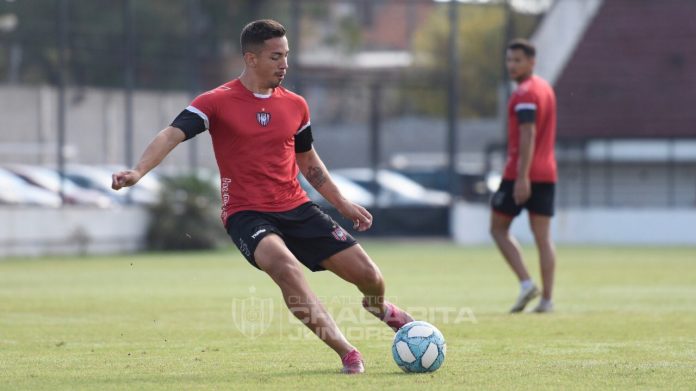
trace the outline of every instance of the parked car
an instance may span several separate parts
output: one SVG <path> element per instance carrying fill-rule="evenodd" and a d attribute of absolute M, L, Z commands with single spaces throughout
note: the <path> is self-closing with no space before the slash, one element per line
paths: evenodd
<path fill-rule="evenodd" d="M 491 191 L 485 175 L 477 173 L 471 173 L 457 172 L 456 177 L 455 190 L 460 197 L 469 202 L 487 202 L 490 196 L 497 188 Z M 438 167 L 436 168 L 408 168 L 395 170 L 399 173 L 430 189 L 450 192 L 450 174 L 447 167 Z"/>
<path fill-rule="evenodd" d="M 122 168 L 116 167 L 113 171 L 110 167 L 81 165 L 72 164 L 65 167 L 65 176 L 77 184 L 82 187 L 98 191 L 110 197 L 120 204 L 124 204 L 128 202 L 132 202 L 136 204 L 155 204 L 159 199 L 159 193 L 161 186 L 157 174 L 151 172 L 141 179 L 136 186 L 126 188 L 116 191 L 111 188 L 112 178 L 113 173 Z"/>
<path fill-rule="evenodd" d="M 159 202 L 160 198 L 160 194 L 163 190 L 162 177 L 157 172 L 151 171 L 141 178 L 135 186 L 128 188 L 128 192 L 132 192 L 132 200 L 137 203 L 152 204 Z M 109 180 L 111 180 L 111 175 L 116 172 L 125 169 L 125 167 L 116 165 L 102 167 L 107 170 L 109 174 Z M 123 188 L 119 192 L 124 190 Z"/>
<path fill-rule="evenodd" d="M 338 173 L 331 172 L 331 178 L 343 195 L 349 200 L 367 208 L 374 206 L 375 202 L 374 197 L 368 190 Z M 303 188 L 307 193 L 311 200 L 322 206 L 329 206 L 329 204 L 317 190 L 312 187 L 302 175 L 299 175 L 298 178 Z"/>
<path fill-rule="evenodd" d="M 447 192 L 440 191 L 426 188 L 405 176 L 390 170 L 383 169 L 379 169 L 375 179 L 374 172 L 371 168 L 348 168 L 333 170 L 332 175 L 335 173 L 343 176 L 369 190 L 376 196 L 376 204 L 381 207 L 396 206 L 448 206 L 451 198 Z"/>
<path fill-rule="evenodd" d="M 112 206 L 114 202 L 111 198 L 95 190 L 83 188 L 78 185 L 67 177 L 61 178 L 57 171 L 46 167 L 26 165 L 7 165 L 7 169 L 31 184 L 49 190 L 55 194 L 59 194 L 62 188 L 64 202 L 70 204 L 87 205 L 105 208 Z"/>
<path fill-rule="evenodd" d="M 36 205 L 46 207 L 59 207 L 61 203 L 60 197 L 52 192 L 30 184 L 15 174 L 3 168 L 0 168 L 0 204 L 25 205 Z"/>

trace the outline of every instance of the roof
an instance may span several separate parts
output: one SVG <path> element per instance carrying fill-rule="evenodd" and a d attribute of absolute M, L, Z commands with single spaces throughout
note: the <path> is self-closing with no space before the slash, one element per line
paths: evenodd
<path fill-rule="evenodd" d="M 558 102 L 558 137 L 564 139 L 601 138 L 647 138 L 696 137 L 696 71 L 696 24 L 692 21 L 696 12 L 696 1 L 684 0 L 610 0 L 604 2 L 555 85 Z"/>

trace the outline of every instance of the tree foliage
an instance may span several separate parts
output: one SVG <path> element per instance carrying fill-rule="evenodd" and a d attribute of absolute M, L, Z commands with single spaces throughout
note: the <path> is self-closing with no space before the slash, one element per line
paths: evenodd
<path fill-rule="evenodd" d="M 70 0 L 37 1 L 18 0 L 11 2 L 0 1 L 0 15 L 14 15 L 19 23 L 10 31 L 0 31 L 0 82 L 13 82 L 29 84 L 58 83 L 58 18 L 60 4 L 67 4 L 67 42 L 66 55 L 68 84 L 80 86 L 122 87 L 124 83 L 127 45 L 126 12 L 130 10 L 132 30 L 135 88 L 178 89 L 200 89 L 213 86 L 228 78 L 237 56 L 239 31 L 247 22 L 260 17 L 271 17 L 287 24 L 289 17 L 288 1 L 276 0 L 251 0 L 237 1 L 215 0 Z M 11 61 L 20 64 L 15 80 L 10 80 Z M 192 86 L 192 80 L 196 80 L 199 86 Z"/>
<path fill-rule="evenodd" d="M 458 37 L 459 64 L 457 85 L 460 99 L 458 114 L 465 117 L 488 117 L 496 115 L 499 92 L 504 80 L 504 56 L 506 41 L 506 9 L 501 6 L 459 6 Z M 415 67 L 418 73 L 412 72 L 413 77 L 430 80 L 433 84 L 445 85 L 448 69 L 449 48 L 448 46 L 449 28 L 448 8 L 443 6 L 431 14 L 427 21 L 414 37 Z M 439 89 L 423 89 L 407 93 L 417 109 L 428 115 L 443 116 L 447 109 L 446 100 L 447 88 Z M 536 17 L 512 13 L 512 36 L 529 36 L 536 22 Z"/>
<path fill-rule="evenodd" d="M 370 3 L 363 0 L 332 2 L 321 0 L 67 0 L 17 0 L 9 2 L 0 0 L 0 15 L 15 15 L 18 22 L 16 28 L 7 31 L 0 29 L 0 81 L 25 84 L 56 84 L 58 80 L 58 26 L 59 4 L 68 4 L 67 45 L 67 81 L 69 85 L 120 88 L 125 85 L 127 49 L 126 12 L 130 9 L 133 43 L 134 88 L 139 89 L 188 90 L 195 93 L 211 88 L 240 73 L 242 67 L 238 47 L 239 30 L 249 21 L 260 18 L 275 18 L 288 27 L 294 57 L 301 51 L 294 44 L 301 44 L 305 53 L 313 48 L 329 46 L 350 53 L 369 47 L 369 42 L 363 42 L 364 19 L 361 10 Z M 502 82 L 506 16 L 504 6 L 490 5 L 461 5 L 459 21 L 459 79 L 456 85 L 460 95 L 459 115 L 469 117 L 495 116 Z M 447 110 L 448 3 L 439 4 L 415 34 L 412 47 L 416 60 L 414 69 L 403 71 L 406 76 L 395 95 L 401 112 L 442 116 Z M 529 36 L 538 17 L 513 13 L 513 36 Z M 407 7 L 411 1 L 389 0 Z M 292 20 L 293 11 L 298 11 L 299 20 Z M 382 1 L 373 6 L 382 6 L 389 1 Z"/>
<path fill-rule="evenodd" d="M 225 234 L 219 219 L 219 213 L 220 197 L 218 191 L 208 181 L 200 179 L 195 175 L 167 178 L 159 203 L 150 208 L 150 222 L 146 236 L 148 248 L 155 250 L 182 250 L 211 249 L 224 242 Z"/>

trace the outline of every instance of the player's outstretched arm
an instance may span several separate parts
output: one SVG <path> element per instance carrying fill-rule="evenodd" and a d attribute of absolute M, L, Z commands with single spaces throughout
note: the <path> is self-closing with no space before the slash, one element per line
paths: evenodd
<path fill-rule="evenodd" d="M 179 129 L 175 127 L 169 126 L 158 133 L 156 137 L 152 140 L 143 153 L 137 165 L 133 169 L 117 172 L 112 175 L 112 188 L 116 190 L 136 184 L 144 175 L 155 167 L 180 143 L 185 140 L 185 134 Z"/>
<path fill-rule="evenodd" d="M 313 147 L 309 151 L 295 154 L 298 166 L 302 174 L 313 187 L 332 205 L 346 218 L 353 222 L 353 228 L 359 231 L 364 231 L 370 228 L 372 224 L 372 216 L 365 208 L 346 199 L 342 194 L 331 178 L 328 171 Z"/>

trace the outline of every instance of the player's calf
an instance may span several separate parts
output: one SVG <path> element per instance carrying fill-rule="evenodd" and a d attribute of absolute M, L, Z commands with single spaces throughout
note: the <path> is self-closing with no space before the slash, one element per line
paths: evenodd
<path fill-rule="evenodd" d="M 414 321 L 413 317 L 405 311 L 399 308 L 395 305 L 385 301 L 380 307 L 369 302 L 368 298 L 364 298 L 362 304 L 366 310 L 387 324 L 392 330 L 397 331 L 406 324 Z"/>

